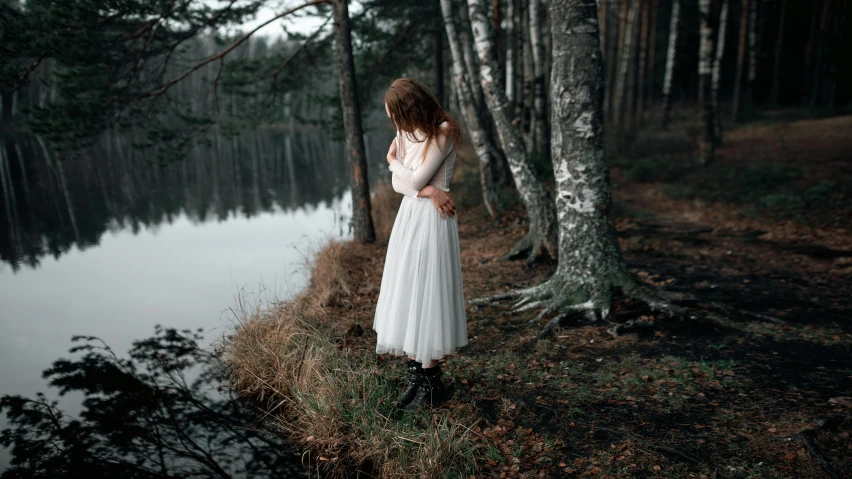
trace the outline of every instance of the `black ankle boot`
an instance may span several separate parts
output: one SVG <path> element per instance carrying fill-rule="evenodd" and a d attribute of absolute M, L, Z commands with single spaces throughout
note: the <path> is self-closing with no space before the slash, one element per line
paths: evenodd
<path fill-rule="evenodd" d="M 422 369 L 422 381 L 418 387 L 415 397 L 403 409 L 407 411 L 413 411 L 418 409 L 423 406 L 436 406 L 446 401 L 449 397 L 449 393 L 441 380 L 442 372 L 439 365 L 434 366 L 436 367 L 430 368 Z"/>
<path fill-rule="evenodd" d="M 398 408 L 402 408 L 409 404 L 413 400 L 417 393 L 419 387 L 423 380 L 423 371 L 421 363 L 414 360 L 409 360 L 406 367 L 408 374 L 408 381 L 406 387 L 398 398 L 395 407 Z"/>

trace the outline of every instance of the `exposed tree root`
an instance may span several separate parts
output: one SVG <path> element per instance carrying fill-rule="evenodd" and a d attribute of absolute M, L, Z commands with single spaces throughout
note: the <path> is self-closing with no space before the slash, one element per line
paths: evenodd
<path fill-rule="evenodd" d="M 622 436 L 638 444 L 643 447 L 678 457 L 684 461 L 693 464 L 700 464 L 703 460 L 692 454 L 673 447 L 653 443 L 649 441 L 639 438 L 628 433 L 608 428 L 596 427 L 596 429 L 610 434 Z"/>
<path fill-rule="evenodd" d="M 537 232 L 531 227 L 527 234 L 516 243 L 506 254 L 501 257 L 501 260 L 516 260 L 526 255 L 525 262 L 528 266 L 540 260 L 551 259 L 556 257 L 546 245 L 542 234 Z"/>
<path fill-rule="evenodd" d="M 547 281 L 538 285 L 468 301 L 472 306 L 489 305 L 495 306 L 506 300 L 517 300 L 512 307 L 514 312 L 518 312 L 540 308 L 539 312 L 529 323 L 536 323 L 550 315 L 554 315 L 543 328 L 539 335 L 539 339 L 548 336 L 554 328 L 561 325 L 568 317 L 584 316 L 591 322 L 600 321 L 608 316 L 611 307 L 612 289 L 619 287 L 626 296 L 644 303 L 654 310 L 664 312 L 670 317 L 682 316 L 686 313 L 684 309 L 649 291 L 645 287 L 626 275 L 626 280 L 608 283 L 605 287 L 591 291 L 582 285 L 576 286 L 557 274 Z M 642 327 L 632 322 L 630 327 L 611 328 L 610 333 L 616 335 L 632 327 Z"/>
<path fill-rule="evenodd" d="M 826 419 L 817 427 L 801 431 L 788 437 L 777 438 L 786 441 L 798 440 L 802 441 L 811 457 L 823 470 L 831 479 L 840 479 L 841 476 L 836 472 L 818 446 L 814 440 L 815 436 L 821 431 L 835 430 L 847 419 L 842 416 L 833 416 Z"/>
<path fill-rule="evenodd" d="M 617 324 L 607 330 L 607 331 L 611 336 L 616 337 L 635 331 L 646 330 L 651 330 L 655 329 L 655 323 L 653 320 L 649 321 L 638 321 L 630 320 L 622 324 Z"/>
<path fill-rule="evenodd" d="M 735 310 L 723 304 L 715 302 L 704 303 L 721 311 L 730 316 L 743 315 L 752 317 L 777 324 L 782 326 L 787 325 L 787 322 L 781 319 L 760 313 L 758 313 L 742 310 Z"/>

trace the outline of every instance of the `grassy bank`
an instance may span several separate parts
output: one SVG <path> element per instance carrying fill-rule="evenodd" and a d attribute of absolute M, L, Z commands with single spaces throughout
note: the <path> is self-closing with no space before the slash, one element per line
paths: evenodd
<path fill-rule="evenodd" d="M 357 470 L 378 477 L 824 478 L 829 476 L 815 460 L 813 445 L 840 476 L 852 475 L 852 400 L 844 399 L 852 388 L 852 328 L 848 300 L 852 293 L 852 242 L 842 220 L 849 194 L 843 189 L 824 194 L 830 200 L 806 202 L 807 214 L 760 208 L 770 195 L 801 195 L 825 181 L 847 182 L 845 118 L 747 125 L 727 133 L 716 164 L 704 169 L 692 163 L 688 131 L 645 131 L 610 142 L 619 238 L 629 267 L 640 279 L 675 298 L 698 319 L 677 324 L 620 297 L 607 324 L 579 322 L 561 329 L 549 340 L 535 341 L 540 325 L 528 324 L 536 312 L 511 313 L 501 307 L 468 310 L 469 345 L 446 361 L 446 378 L 454 398 L 441 409 L 395 416 L 390 405 L 403 383 L 401 359 L 375 356 L 371 325 L 390 228 L 400 197 L 387 189 L 376 191 L 374 217 L 381 240 L 370 246 L 335 241 L 322 248 L 313 260 L 310 286 L 292 301 L 246 312 L 227 347 L 233 387 L 265 410 L 285 435 L 304 447 L 309 468 L 352 477 Z M 525 218 L 517 205 L 493 225 L 480 204 L 475 163 L 466 151 L 455 173 L 453 194 L 458 202 L 465 296 L 472 298 L 535 284 L 549 277 L 555 265 L 499 261 L 499 257 L 525 232 Z M 638 335 L 611 337 L 606 328 L 630 320 L 655 320 L 658 327 Z M 756 155 L 756 151 L 784 150 L 786 156 Z"/>

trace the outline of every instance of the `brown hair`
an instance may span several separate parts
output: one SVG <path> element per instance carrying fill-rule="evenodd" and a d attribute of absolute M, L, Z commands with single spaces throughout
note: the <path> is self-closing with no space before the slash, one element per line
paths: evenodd
<path fill-rule="evenodd" d="M 394 81 L 385 93 L 384 100 L 395 128 L 400 131 L 405 132 L 409 139 L 416 142 L 429 141 L 435 139 L 442 133 L 446 133 L 456 148 L 461 140 L 461 132 L 458 123 L 448 114 L 444 111 L 435 98 L 424 84 L 414 79 L 408 78 L 401 78 Z M 425 138 L 417 138 L 417 132 L 424 134 Z M 442 129 L 439 125 L 446 121 L 448 125 Z M 424 152 L 424 159 L 429 147 L 428 142 Z M 401 148 L 401 144 L 396 147 Z"/>

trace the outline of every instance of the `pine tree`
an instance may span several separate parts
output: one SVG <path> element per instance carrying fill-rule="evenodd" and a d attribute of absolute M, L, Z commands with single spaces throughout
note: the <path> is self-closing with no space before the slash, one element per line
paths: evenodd
<path fill-rule="evenodd" d="M 367 175 L 367 168 L 361 112 L 355 75 L 355 68 L 352 52 L 351 35 L 348 8 L 348 0 L 334 0 L 333 6 L 334 24 L 334 38 L 338 69 L 338 78 L 347 152 L 349 156 L 351 171 L 350 175 L 353 210 L 352 221 L 355 239 L 362 242 L 371 242 L 375 240 L 375 235 L 371 213 L 370 196 Z"/>

